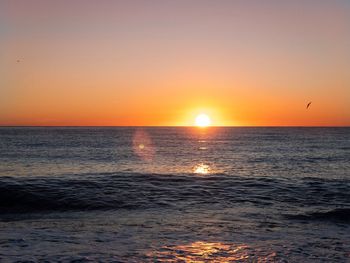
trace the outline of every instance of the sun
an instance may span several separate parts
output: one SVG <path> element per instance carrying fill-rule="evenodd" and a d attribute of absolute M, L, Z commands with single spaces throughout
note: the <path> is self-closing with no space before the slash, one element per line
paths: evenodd
<path fill-rule="evenodd" d="M 200 114 L 196 117 L 195 121 L 195 125 L 199 127 L 206 127 L 211 125 L 211 121 L 208 115 L 204 114 Z"/>

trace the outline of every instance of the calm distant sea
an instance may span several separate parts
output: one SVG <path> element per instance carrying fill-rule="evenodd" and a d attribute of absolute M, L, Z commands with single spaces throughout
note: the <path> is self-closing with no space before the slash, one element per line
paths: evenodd
<path fill-rule="evenodd" d="M 252 262 L 350 262 L 350 128 L 172 128 L 162 127 L 86 128 L 2 127 L 0 131 L 0 261 L 41 260 L 70 262 L 180 262 Z"/>

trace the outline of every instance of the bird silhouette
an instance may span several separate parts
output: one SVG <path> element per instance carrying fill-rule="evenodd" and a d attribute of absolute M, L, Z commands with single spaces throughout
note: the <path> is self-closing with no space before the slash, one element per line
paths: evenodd
<path fill-rule="evenodd" d="M 306 107 L 307 110 L 310 106 L 312 102 L 309 102 Z"/>

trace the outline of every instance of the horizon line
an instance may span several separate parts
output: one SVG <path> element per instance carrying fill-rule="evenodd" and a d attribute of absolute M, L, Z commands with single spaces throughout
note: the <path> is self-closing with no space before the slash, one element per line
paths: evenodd
<path fill-rule="evenodd" d="M 80 128 L 78 127 L 85 128 L 94 127 L 123 128 L 135 128 L 139 127 L 160 128 L 197 128 L 201 129 L 216 128 L 267 128 L 323 128 L 350 128 L 350 125 L 317 125 L 313 126 L 299 125 L 221 125 L 215 125 L 204 127 L 200 127 L 193 125 L 0 125 L 0 128 L 28 128 L 33 127 L 33 128 L 37 127 L 48 128 L 52 127 L 53 128 L 65 127 L 69 128 L 70 127 L 75 128 L 73 127 Z"/>

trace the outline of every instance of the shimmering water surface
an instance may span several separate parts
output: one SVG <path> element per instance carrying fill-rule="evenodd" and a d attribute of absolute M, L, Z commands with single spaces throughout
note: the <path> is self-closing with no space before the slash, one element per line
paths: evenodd
<path fill-rule="evenodd" d="M 0 262 L 8 262 L 30 260 L 56 262 L 173 262 L 350 262 L 350 128 L 124 128 L 0 128 L 0 129 Z"/>

